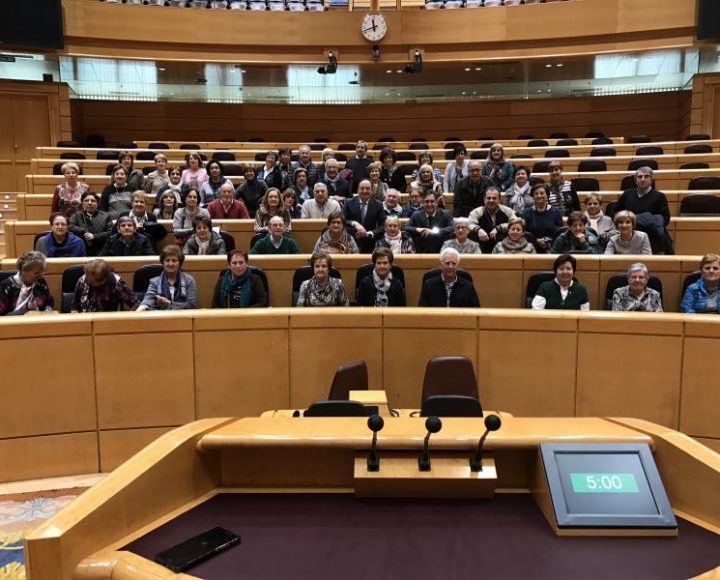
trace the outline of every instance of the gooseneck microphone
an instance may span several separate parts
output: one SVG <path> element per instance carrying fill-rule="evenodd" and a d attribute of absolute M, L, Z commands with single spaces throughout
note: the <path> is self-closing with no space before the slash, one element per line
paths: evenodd
<path fill-rule="evenodd" d="M 482 471 L 482 462 L 481 460 L 482 452 L 485 440 L 489 432 L 498 430 L 501 426 L 502 422 L 499 416 L 493 414 L 486 416 L 484 423 L 486 430 L 480 439 L 475 454 L 469 460 L 471 472 L 478 472 Z"/>
<path fill-rule="evenodd" d="M 426 419 L 425 426 L 427 433 L 424 440 L 424 444 L 422 453 L 418 460 L 418 465 L 419 471 L 431 471 L 431 463 L 429 455 L 429 441 L 431 434 L 439 432 L 442 427 L 442 423 L 439 417 L 435 416 L 431 416 Z"/>
<path fill-rule="evenodd" d="M 368 427 L 373 433 L 370 453 L 367 458 L 367 470 L 371 472 L 375 472 L 379 471 L 380 463 L 376 448 L 377 442 L 377 433 L 384 428 L 384 421 L 382 417 L 376 414 L 372 414 L 368 419 L 367 424 Z"/>

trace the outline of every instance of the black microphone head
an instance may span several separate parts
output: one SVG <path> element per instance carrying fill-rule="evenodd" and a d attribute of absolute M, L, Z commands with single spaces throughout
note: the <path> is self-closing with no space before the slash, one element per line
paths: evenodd
<path fill-rule="evenodd" d="M 485 417 L 484 424 L 486 429 L 490 431 L 494 431 L 498 430 L 501 426 L 502 422 L 500 417 L 493 414 L 491 414 Z"/>
<path fill-rule="evenodd" d="M 369 429 L 373 432 L 377 432 L 383 429 L 384 425 L 384 419 L 380 415 L 374 414 L 368 418 L 367 424 Z"/>
<path fill-rule="evenodd" d="M 428 432 L 432 433 L 436 433 L 440 431 L 442 427 L 442 422 L 439 417 L 435 416 L 431 416 L 426 419 L 425 426 Z"/>

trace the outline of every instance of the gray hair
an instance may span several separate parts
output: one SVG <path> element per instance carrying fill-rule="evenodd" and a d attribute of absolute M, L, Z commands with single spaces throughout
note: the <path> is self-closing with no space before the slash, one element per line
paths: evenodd
<path fill-rule="evenodd" d="M 231 192 L 232 191 L 234 196 L 235 190 L 235 189 L 232 183 L 224 182 L 218 189 L 219 193 L 229 188 Z M 252 167 L 249 168 L 252 170 Z"/>
<path fill-rule="evenodd" d="M 323 189 L 327 192 L 328 190 L 327 185 L 323 182 L 316 182 L 313 188 L 313 190 L 314 192 L 318 190 L 319 189 Z"/>
<path fill-rule="evenodd" d="M 333 163 L 337 166 L 339 167 L 339 164 L 337 160 L 333 157 L 329 158 L 325 161 L 325 166 L 327 169 L 328 165 L 329 165 Z"/>
<path fill-rule="evenodd" d="M 453 225 L 456 226 L 460 225 L 465 227 L 469 227 L 470 222 L 469 218 L 461 217 L 454 219 Z"/>
<path fill-rule="evenodd" d="M 32 270 L 38 267 L 44 270 L 46 265 L 46 256 L 42 253 L 38 251 L 26 251 L 16 260 L 16 266 L 19 271 L 23 271 Z"/>
<path fill-rule="evenodd" d="M 119 228 L 120 225 L 127 222 L 132 223 L 134 227 L 136 225 L 134 219 L 129 216 L 125 215 L 127 216 L 122 216 L 118 218 L 116 222 L 116 226 Z"/>
<path fill-rule="evenodd" d="M 633 271 L 642 270 L 647 278 L 649 278 L 649 270 L 645 264 L 638 262 L 639 263 L 634 263 L 629 266 L 627 273 L 628 279 Z"/>
<path fill-rule="evenodd" d="M 444 249 L 440 252 L 440 262 L 442 263 L 446 255 L 451 254 L 457 259 L 459 264 L 460 258 L 460 254 L 456 249 L 449 247 Z"/>
<path fill-rule="evenodd" d="M 652 168 L 647 166 L 642 166 L 637 169 L 635 175 L 637 175 L 640 173 L 646 173 L 649 175 L 652 180 L 654 173 Z"/>

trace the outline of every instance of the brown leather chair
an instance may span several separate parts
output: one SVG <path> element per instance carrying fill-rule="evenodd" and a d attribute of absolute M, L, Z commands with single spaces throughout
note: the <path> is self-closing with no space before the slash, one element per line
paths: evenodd
<path fill-rule="evenodd" d="M 431 396 L 440 395 L 458 395 L 472 397 L 479 400 L 478 387 L 474 367 L 471 360 L 463 356 L 437 356 L 429 360 L 426 367 L 423 384 L 421 404 Z"/>
<path fill-rule="evenodd" d="M 368 374 L 366 361 L 360 360 L 355 360 L 343 364 L 336 370 L 328 398 L 331 400 L 348 400 L 350 390 L 368 390 Z"/>

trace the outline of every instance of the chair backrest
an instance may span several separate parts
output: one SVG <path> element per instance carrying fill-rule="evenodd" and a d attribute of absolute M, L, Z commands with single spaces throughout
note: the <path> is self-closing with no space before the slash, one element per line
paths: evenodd
<path fill-rule="evenodd" d="M 598 145 L 608 145 L 613 144 L 612 140 L 608 138 L 603 136 L 604 137 L 598 137 L 594 138 L 591 142 L 591 145 L 595 146 Z"/>
<path fill-rule="evenodd" d="M 184 143 L 179 146 L 180 151 L 181 150 L 197 150 L 201 149 L 199 145 L 194 143 Z"/>
<path fill-rule="evenodd" d="M 162 264 L 146 264 L 136 270 L 133 277 L 133 292 L 138 300 L 142 300 L 148 288 L 149 284 L 151 278 L 158 276 L 162 273 L 163 269 Z"/>
<path fill-rule="evenodd" d="M 411 142 L 408 147 L 408 149 L 413 150 L 422 150 L 429 149 L 428 143 L 424 142 Z"/>
<path fill-rule="evenodd" d="M 654 159 L 634 159 L 628 163 L 628 171 L 635 171 L 642 167 L 649 167 L 654 170 L 658 170 L 659 166 L 657 161 Z"/>
<path fill-rule="evenodd" d="M 534 163 L 532 171 L 534 173 L 549 173 L 549 165 L 551 161 L 544 160 L 540 161 Z"/>
<path fill-rule="evenodd" d="M 710 140 L 711 138 L 710 134 L 706 134 L 702 133 L 704 134 L 691 134 L 687 136 L 685 140 L 688 141 L 699 141 Z"/>
<path fill-rule="evenodd" d="M 694 193 L 686 196 L 681 200 L 679 212 L 681 216 L 693 216 L 697 215 L 710 216 L 720 216 L 720 196 L 712 193 Z"/>
<path fill-rule="evenodd" d="M 472 397 L 479 401 L 478 386 L 475 371 L 472 361 L 464 356 L 437 356 L 430 359 L 427 363 L 423 383 L 421 402 L 421 407 L 428 398 L 438 395 L 458 395 Z"/>
<path fill-rule="evenodd" d="M 569 138 L 569 134 L 565 132 L 552 132 L 549 136 L 550 139 L 565 139 Z"/>
<path fill-rule="evenodd" d="M 715 190 L 720 191 L 720 177 L 712 176 L 698 176 L 691 179 L 688 184 L 688 189 L 693 190 Z"/>
<path fill-rule="evenodd" d="M 424 274 L 422 279 L 422 283 L 424 283 L 431 278 L 439 276 L 443 273 L 440 268 L 436 268 L 428 271 Z M 461 269 L 457 269 L 457 276 L 462 278 L 472 283 L 474 283 L 471 275 L 468 271 Z"/>
<path fill-rule="evenodd" d="M 102 148 L 106 146 L 105 138 L 101 135 L 97 134 L 91 134 L 86 136 L 85 141 L 85 146 L 89 148 Z"/>
<path fill-rule="evenodd" d="M 482 417 L 483 415 L 481 404 L 477 398 L 469 396 L 455 395 L 433 395 L 422 402 L 420 415 L 424 417 L 430 416 L 447 417 Z"/>
<path fill-rule="evenodd" d="M 64 152 L 60 154 L 60 159 L 69 159 L 76 160 L 80 159 L 81 160 L 86 159 L 86 156 L 84 154 L 76 152 Z"/>
<path fill-rule="evenodd" d="M 240 164 L 229 162 L 221 162 L 222 172 L 224 176 L 242 176 L 244 173 Z"/>
<path fill-rule="evenodd" d="M 684 149 L 684 154 L 709 154 L 713 152 L 712 146 L 708 144 L 696 144 L 688 146 Z"/>
<path fill-rule="evenodd" d="M 61 140 L 56 143 L 56 147 L 79 148 L 83 146 L 79 142 L 68 140 Z"/>
<path fill-rule="evenodd" d="M 218 161 L 235 161 L 236 157 L 234 153 L 229 151 L 215 151 L 212 155 L 212 159 Z"/>
<path fill-rule="evenodd" d="M 599 182 L 596 178 L 584 177 L 571 178 L 571 182 L 577 191 L 582 192 L 595 192 L 600 190 Z"/>
<path fill-rule="evenodd" d="M 307 265 L 299 268 L 294 272 L 293 279 L 292 293 L 291 302 L 292 306 L 297 306 L 297 302 L 298 300 L 300 287 L 303 281 L 313 278 L 313 271 L 312 266 Z M 338 279 L 342 279 L 342 276 L 339 270 L 332 265 L 329 272 L 330 276 Z"/>
<path fill-rule="evenodd" d="M 398 161 L 416 161 L 417 159 L 415 153 L 414 153 L 410 151 L 401 151 L 397 152 L 396 157 Z"/>
<path fill-rule="evenodd" d="M 605 292 L 605 310 L 612 310 L 613 294 L 617 289 L 628 285 L 627 274 L 615 274 L 608 279 Z M 648 282 L 648 287 L 659 292 L 662 298 L 663 289 L 661 280 L 657 276 L 650 275 Z"/>
<path fill-rule="evenodd" d="M 155 151 L 151 151 L 147 150 L 149 151 L 139 151 L 136 155 L 136 160 L 153 161 L 155 157 L 156 153 Z"/>
<path fill-rule="evenodd" d="M 328 398 L 331 400 L 348 400 L 350 390 L 368 390 L 368 373 L 366 361 L 360 360 L 353 360 L 339 366 L 336 371 L 332 382 Z"/>
<path fill-rule="evenodd" d="M 163 142 L 151 142 L 153 143 L 149 143 L 148 148 L 151 149 L 161 149 L 165 150 L 170 148 L 168 144 Z"/>
<path fill-rule="evenodd" d="M 680 165 L 678 169 L 709 169 L 710 167 L 709 163 L 705 162 L 691 162 Z"/>
<path fill-rule="evenodd" d="M 356 147 L 356 145 L 351 143 L 342 143 L 338 145 L 337 150 L 340 151 L 355 151 Z"/>
<path fill-rule="evenodd" d="M 598 131 L 590 131 L 585 134 L 584 137 L 587 138 L 593 139 L 594 138 L 604 138 L 605 136 L 606 135 L 602 132 Z"/>
<path fill-rule="evenodd" d="M 136 143 L 129 141 L 125 142 L 121 142 L 117 145 L 120 149 L 125 150 L 132 149 L 136 149 L 139 147 Z"/>
<path fill-rule="evenodd" d="M 51 231 L 49 230 L 45 230 L 38 233 L 34 236 L 33 243 L 33 249 L 37 249 L 37 244 L 40 239 L 41 238 L 51 233 Z"/>
<path fill-rule="evenodd" d="M 311 404 L 303 414 L 306 417 L 365 417 L 369 416 L 371 410 L 358 401 L 321 400 Z"/>
<path fill-rule="evenodd" d="M 534 135 L 530 134 L 521 134 L 516 137 L 516 140 L 530 140 L 535 139 Z"/>
<path fill-rule="evenodd" d="M 254 266 L 249 265 L 248 269 L 252 275 L 253 274 L 259 277 L 264 287 L 267 297 L 268 304 L 270 301 L 269 282 L 266 274 L 262 268 Z M 218 272 L 218 279 L 222 278 L 225 273 L 229 271 L 229 268 L 225 268 Z"/>
<path fill-rule="evenodd" d="M 114 160 L 117 162 L 119 155 L 119 151 L 115 150 L 101 150 L 96 153 L 96 160 Z"/>
<path fill-rule="evenodd" d="M 14 276 L 17 272 L 17 270 L 4 270 L 0 271 L 0 283 L 6 279 L 11 277 Z"/>
<path fill-rule="evenodd" d="M 680 296 L 681 300 L 684 295 L 686 290 L 689 285 L 696 282 L 701 278 L 701 274 L 700 270 L 696 270 L 685 277 L 683 281 L 682 290 Z"/>
<path fill-rule="evenodd" d="M 226 248 L 226 252 L 230 252 L 236 248 L 234 237 L 228 232 L 221 230 L 218 233 L 221 238 L 222 238 Z"/>
<path fill-rule="evenodd" d="M 630 144 L 647 143 L 651 142 L 651 140 L 649 136 L 642 134 L 644 135 L 636 135 L 630 136 L 626 139 L 626 143 Z"/>
<path fill-rule="evenodd" d="M 148 175 L 157 169 L 155 165 L 151 165 L 149 166 L 143 167 L 142 170 L 143 175 Z"/>
<path fill-rule="evenodd" d="M 257 242 L 262 239 L 266 237 L 268 234 L 267 232 L 260 232 L 258 233 L 253 235 L 250 241 L 250 248 L 248 249 L 252 249 Z"/>
<path fill-rule="evenodd" d="M 545 158 L 569 158 L 571 153 L 566 149 L 548 149 L 545 153 Z"/>
<path fill-rule="evenodd" d="M 618 154 L 614 148 L 606 147 L 596 147 L 591 150 L 590 157 L 602 157 L 615 156 Z"/>
<path fill-rule="evenodd" d="M 539 287 L 543 283 L 554 279 L 555 275 L 554 271 L 543 271 L 539 272 L 533 273 L 528 280 L 525 296 L 525 308 L 531 308 L 532 301 Z"/>
<path fill-rule="evenodd" d="M 607 165 L 605 161 L 596 159 L 589 160 L 581 160 L 578 164 L 577 172 L 594 172 L 607 171 Z"/>
<path fill-rule="evenodd" d="M 541 139 L 532 139 L 527 142 L 527 147 L 547 147 L 549 144 L 547 140 Z"/>
<path fill-rule="evenodd" d="M 636 148 L 635 155 L 639 156 L 658 155 L 664 155 L 664 151 L 662 147 L 658 146 L 644 146 Z"/>
<path fill-rule="evenodd" d="M 572 138 L 561 138 L 563 139 L 560 139 L 556 142 L 556 146 L 561 147 L 572 146 L 576 146 L 578 145 L 578 141 L 576 139 Z"/>
<path fill-rule="evenodd" d="M 621 180 L 620 186 L 620 190 L 623 191 L 636 187 L 635 178 L 635 174 L 627 175 Z"/>
<path fill-rule="evenodd" d="M 62 274 L 61 283 L 61 304 L 60 313 L 70 313 L 77 283 L 84 273 L 84 264 L 76 264 L 65 268 Z"/>
<path fill-rule="evenodd" d="M 337 152 L 335 154 L 335 159 L 339 162 L 346 162 L 348 158 L 346 154 Z"/>

